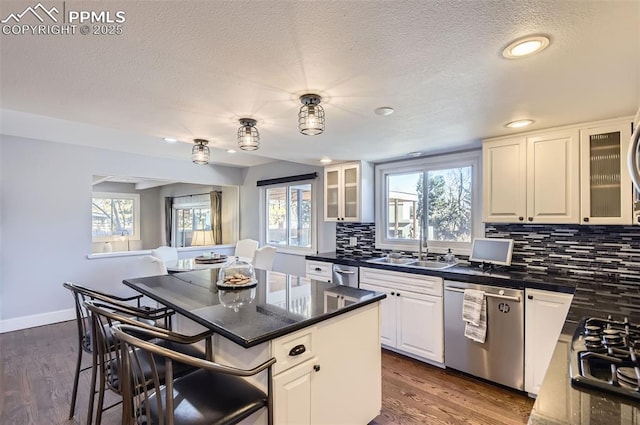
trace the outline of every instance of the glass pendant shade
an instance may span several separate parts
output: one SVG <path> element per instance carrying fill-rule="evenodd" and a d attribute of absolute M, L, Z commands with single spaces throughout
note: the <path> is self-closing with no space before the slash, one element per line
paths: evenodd
<path fill-rule="evenodd" d="M 325 117 L 323 108 L 319 104 L 321 101 L 321 97 L 313 94 L 307 94 L 300 97 L 301 102 L 303 105 L 300 110 L 298 115 L 299 121 L 299 129 L 302 134 L 307 135 L 319 135 L 324 131 L 325 123 Z"/>
<path fill-rule="evenodd" d="M 196 164 L 203 165 L 208 164 L 210 156 L 210 150 L 207 145 L 209 141 L 202 139 L 194 139 L 195 144 L 192 149 L 192 161 Z"/>
<path fill-rule="evenodd" d="M 260 145 L 259 138 L 259 133 L 255 126 L 257 121 L 253 119 L 239 119 L 241 126 L 239 127 L 237 135 L 239 148 L 246 151 L 253 151 L 258 149 Z"/>

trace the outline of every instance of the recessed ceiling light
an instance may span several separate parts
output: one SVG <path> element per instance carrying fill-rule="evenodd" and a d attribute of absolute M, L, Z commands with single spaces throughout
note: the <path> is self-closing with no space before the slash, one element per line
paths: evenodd
<path fill-rule="evenodd" d="M 163 140 L 169 143 L 173 143 L 177 142 L 177 139 L 168 137 L 164 137 L 166 138 L 163 138 Z"/>
<path fill-rule="evenodd" d="M 505 125 L 506 127 L 511 128 L 520 128 L 525 127 L 531 125 L 535 121 L 528 119 L 522 119 L 524 120 L 519 120 L 510 122 Z"/>
<path fill-rule="evenodd" d="M 236 151 L 232 149 L 227 149 L 226 152 L 230 154 L 236 153 Z"/>
<path fill-rule="evenodd" d="M 383 116 L 387 116 L 392 114 L 394 113 L 394 109 L 390 107 L 379 107 L 374 110 L 374 112 L 378 115 Z"/>
<path fill-rule="evenodd" d="M 550 38 L 543 36 L 528 36 L 516 40 L 511 43 L 504 49 L 502 53 L 505 58 L 512 59 L 527 57 L 540 52 L 550 45 Z"/>
<path fill-rule="evenodd" d="M 421 152 L 411 152 L 406 155 L 413 157 L 418 157 L 423 155 L 423 153 Z"/>
<path fill-rule="evenodd" d="M 332 161 L 332 159 L 328 158 L 325 157 L 325 158 L 320 159 L 320 162 L 323 163 L 331 163 Z"/>

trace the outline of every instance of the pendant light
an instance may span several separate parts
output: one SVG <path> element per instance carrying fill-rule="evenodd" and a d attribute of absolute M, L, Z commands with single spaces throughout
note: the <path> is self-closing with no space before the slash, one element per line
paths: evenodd
<path fill-rule="evenodd" d="M 324 131 L 325 123 L 325 117 L 323 108 L 319 105 L 321 101 L 321 97 L 314 94 L 305 94 L 300 97 L 300 100 L 303 105 L 300 109 L 298 116 L 299 120 L 299 129 L 302 134 L 307 135 L 319 135 Z"/>
<path fill-rule="evenodd" d="M 238 140 L 238 145 L 240 149 L 247 151 L 253 151 L 259 149 L 260 144 L 259 139 L 259 134 L 256 128 L 257 121 L 253 119 L 247 118 L 243 118 L 239 120 L 241 125 L 238 130 L 237 136 Z"/>
<path fill-rule="evenodd" d="M 208 164 L 210 156 L 210 150 L 207 145 L 208 141 L 204 139 L 194 139 L 195 144 L 192 149 L 192 160 L 195 164 L 204 165 Z"/>

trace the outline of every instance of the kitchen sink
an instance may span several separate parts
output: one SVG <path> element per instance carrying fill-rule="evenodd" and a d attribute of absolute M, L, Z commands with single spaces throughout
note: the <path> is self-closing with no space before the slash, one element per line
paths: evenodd
<path fill-rule="evenodd" d="M 451 267 L 455 265 L 455 263 L 449 263 L 438 261 L 428 261 L 423 260 L 419 261 L 413 261 L 405 264 L 405 265 L 430 269 L 436 269 L 434 270 L 445 269 Z"/>
<path fill-rule="evenodd" d="M 416 260 L 413 258 L 397 258 L 381 257 L 367 260 L 367 262 L 382 264 L 389 264 L 422 268 L 437 270 L 445 269 L 451 267 L 455 265 L 455 263 L 448 263 L 440 261 Z"/>
<path fill-rule="evenodd" d="M 405 265 L 407 264 L 415 261 L 415 259 L 413 258 L 399 258 L 379 257 L 381 258 L 377 258 L 366 260 L 367 262 L 385 264 Z"/>

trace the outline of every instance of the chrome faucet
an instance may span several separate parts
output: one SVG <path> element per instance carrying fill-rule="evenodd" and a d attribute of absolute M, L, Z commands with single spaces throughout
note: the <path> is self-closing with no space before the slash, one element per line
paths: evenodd
<path fill-rule="evenodd" d="M 418 260 L 420 261 L 424 260 L 428 254 L 428 247 L 426 242 L 424 239 L 424 234 L 423 229 L 424 227 L 421 222 L 419 234 L 419 241 Z M 423 249 L 424 247 L 424 251 L 423 253 Z"/>

